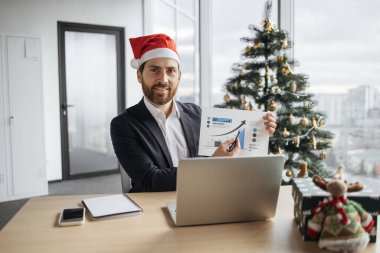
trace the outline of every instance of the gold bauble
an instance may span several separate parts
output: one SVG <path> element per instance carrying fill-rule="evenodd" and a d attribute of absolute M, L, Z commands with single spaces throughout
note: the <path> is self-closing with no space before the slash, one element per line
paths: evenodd
<path fill-rule="evenodd" d="M 248 111 L 252 111 L 253 110 L 253 106 L 252 106 L 251 102 L 249 102 L 247 108 Z"/>
<path fill-rule="evenodd" d="M 273 152 L 274 155 L 281 155 L 282 153 L 282 151 L 280 147 L 278 147 L 276 151 Z"/>
<path fill-rule="evenodd" d="M 283 41 L 282 45 L 282 49 L 284 49 L 288 48 L 288 43 L 285 39 L 285 41 Z"/>
<path fill-rule="evenodd" d="M 272 32 L 274 29 L 273 25 L 271 21 L 272 20 L 266 19 L 263 21 L 263 26 L 264 30 L 268 32 Z"/>
<path fill-rule="evenodd" d="M 295 93 L 297 89 L 297 85 L 296 82 L 292 82 L 290 85 L 289 90 L 293 93 Z"/>
<path fill-rule="evenodd" d="M 320 156 L 320 159 L 326 159 L 327 157 L 326 151 L 325 153 L 323 150 L 322 150 L 319 156 Z"/>
<path fill-rule="evenodd" d="M 280 87 L 276 85 L 277 86 L 273 86 L 272 88 L 272 92 L 277 94 L 281 93 L 281 88 Z"/>
<path fill-rule="evenodd" d="M 289 74 L 291 72 L 289 66 L 286 65 L 281 68 L 283 69 L 281 69 L 283 74 Z"/>
<path fill-rule="evenodd" d="M 244 95 L 242 96 L 241 97 L 241 104 L 244 105 L 245 105 L 246 101 L 247 102 Z"/>
<path fill-rule="evenodd" d="M 305 117 L 303 117 L 302 119 L 301 117 L 300 124 L 302 127 L 305 127 L 309 125 L 309 120 Z"/>
<path fill-rule="evenodd" d="M 292 172 L 291 169 L 287 169 L 286 174 L 287 177 L 291 177 L 292 176 Z"/>
<path fill-rule="evenodd" d="M 262 47 L 261 43 L 257 41 L 255 41 L 253 47 L 254 49 L 258 49 Z"/>
<path fill-rule="evenodd" d="M 274 29 L 272 25 L 269 26 L 264 29 L 269 32 L 272 32 Z"/>
<path fill-rule="evenodd" d="M 284 60 L 284 56 L 282 55 L 278 55 L 277 58 L 278 63 L 279 62 L 283 62 Z"/>
<path fill-rule="evenodd" d="M 277 107 L 277 105 L 275 101 L 273 100 L 269 103 L 268 108 L 268 110 L 273 111 L 275 111 Z"/>
<path fill-rule="evenodd" d="M 317 121 L 315 117 L 312 117 L 312 121 L 311 119 L 313 127 L 317 128 L 318 126 Z"/>
<path fill-rule="evenodd" d="M 297 175 L 298 178 L 307 176 L 308 172 L 308 164 L 305 162 L 301 162 L 299 166 L 299 171 Z"/>
<path fill-rule="evenodd" d="M 230 101 L 230 96 L 227 94 L 223 96 L 225 97 L 223 98 L 225 103 L 231 102 Z"/>
<path fill-rule="evenodd" d="M 286 128 L 285 127 L 281 134 L 283 138 L 287 138 L 290 134 L 289 130 L 288 132 Z"/>

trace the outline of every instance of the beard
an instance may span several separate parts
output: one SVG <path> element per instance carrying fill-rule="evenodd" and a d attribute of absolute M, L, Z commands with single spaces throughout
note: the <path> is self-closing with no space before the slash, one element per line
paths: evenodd
<path fill-rule="evenodd" d="M 151 87 L 150 87 L 142 80 L 141 82 L 144 95 L 153 103 L 159 105 L 164 105 L 171 101 L 175 95 L 177 90 L 178 85 L 174 87 L 171 83 L 165 84 L 155 84 Z M 160 92 L 156 91 L 156 89 L 165 89 Z"/>

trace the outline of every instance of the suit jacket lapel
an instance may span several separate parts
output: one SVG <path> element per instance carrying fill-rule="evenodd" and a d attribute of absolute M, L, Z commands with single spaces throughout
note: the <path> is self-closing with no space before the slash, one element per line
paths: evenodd
<path fill-rule="evenodd" d="M 146 107 L 144 103 L 143 99 L 137 104 L 139 105 L 135 108 L 137 109 L 135 116 L 136 114 L 141 120 L 144 126 L 148 128 L 158 143 L 159 143 L 162 150 L 164 154 L 166 159 L 170 165 L 170 167 L 173 167 L 171 156 L 164 137 L 162 132 L 158 124 L 149 111 Z"/>
<path fill-rule="evenodd" d="M 184 133 L 188 148 L 190 157 L 195 157 L 197 152 L 197 148 L 196 146 L 194 134 L 194 130 L 192 126 L 192 122 L 190 118 L 187 113 L 184 112 L 182 107 L 181 103 L 177 102 L 178 107 L 180 111 L 180 121 L 184 131 Z"/>

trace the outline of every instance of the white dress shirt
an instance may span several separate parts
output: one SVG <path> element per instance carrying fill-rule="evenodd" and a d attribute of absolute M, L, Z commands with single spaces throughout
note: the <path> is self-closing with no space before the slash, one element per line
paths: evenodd
<path fill-rule="evenodd" d="M 188 157 L 189 153 L 183 130 L 180 121 L 180 113 L 176 103 L 173 99 L 173 103 L 172 111 L 166 119 L 166 114 L 151 104 L 148 99 L 144 95 L 144 101 L 145 105 L 154 118 L 158 124 L 162 132 L 169 150 L 171 156 L 172 162 L 174 167 L 178 167 L 179 160 Z"/>

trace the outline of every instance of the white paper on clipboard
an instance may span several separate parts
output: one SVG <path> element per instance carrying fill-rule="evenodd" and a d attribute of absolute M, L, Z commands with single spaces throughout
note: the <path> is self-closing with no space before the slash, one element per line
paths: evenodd
<path fill-rule="evenodd" d="M 239 131 L 240 131 L 239 139 L 241 147 L 241 151 L 238 156 L 259 156 L 268 154 L 269 140 L 269 134 L 265 128 L 263 117 L 266 113 L 261 111 L 252 111 L 232 109 L 216 108 L 204 108 L 202 111 L 201 125 L 199 145 L 199 155 L 204 156 L 211 156 L 219 145 L 227 140 L 234 139 Z"/>

